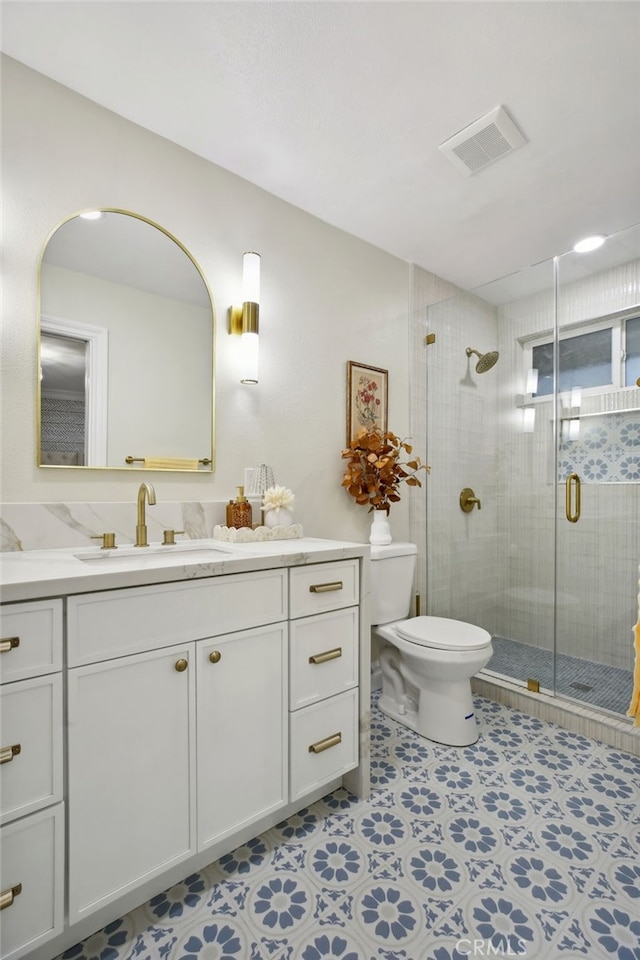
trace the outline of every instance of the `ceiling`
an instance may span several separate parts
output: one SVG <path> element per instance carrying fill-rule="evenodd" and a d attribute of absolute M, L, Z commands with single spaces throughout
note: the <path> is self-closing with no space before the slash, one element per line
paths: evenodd
<path fill-rule="evenodd" d="M 568 250 L 579 237 L 594 233 L 612 234 L 640 221 L 640 2 L 588 0 L 514 2 L 405 0 L 333 2 L 210 2 L 79 0 L 72 2 L 2 2 L 2 48 L 7 54 L 106 107 L 233 172 L 327 222 L 468 290 Z M 464 174 L 438 149 L 440 144 L 499 105 L 503 104 L 528 142 L 470 177 Z"/>

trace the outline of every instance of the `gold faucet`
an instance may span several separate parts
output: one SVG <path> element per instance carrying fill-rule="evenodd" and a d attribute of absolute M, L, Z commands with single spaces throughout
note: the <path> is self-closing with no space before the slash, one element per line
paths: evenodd
<path fill-rule="evenodd" d="M 137 504 L 137 515 L 136 538 L 135 547 L 148 547 L 146 518 L 145 511 L 145 495 L 149 505 L 156 505 L 156 499 L 155 489 L 151 483 L 143 482 L 140 486 L 138 493 Z"/>

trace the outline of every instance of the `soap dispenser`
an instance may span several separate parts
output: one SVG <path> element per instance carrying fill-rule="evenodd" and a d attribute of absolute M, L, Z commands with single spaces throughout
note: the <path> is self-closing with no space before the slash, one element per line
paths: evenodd
<path fill-rule="evenodd" d="M 237 489 L 238 493 L 236 500 L 229 505 L 229 511 L 232 522 L 227 525 L 235 528 L 252 527 L 252 508 L 244 493 L 244 487 L 240 485 Z"/>

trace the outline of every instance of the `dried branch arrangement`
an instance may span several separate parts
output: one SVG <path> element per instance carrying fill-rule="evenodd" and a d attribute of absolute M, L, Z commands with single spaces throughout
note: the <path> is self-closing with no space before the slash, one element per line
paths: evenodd
<path fill-rule="evenodd" d="M 342 484 L 359 505 L 368 505 L 370 510 L 385 510 L 388 514 L 392 503 L 401 501 L 399 490 L 401 482 L 411 486 L 422 486 L 417 474 L 421 470 L 429 472 L 430 468 L 417 457 L 406 460 L 401 459 L 405 454 L 410 457 L 414 448 L 405 440 L 401 440 L 393 432 L 363 428 L 340 455 L 348 461 Z"/>

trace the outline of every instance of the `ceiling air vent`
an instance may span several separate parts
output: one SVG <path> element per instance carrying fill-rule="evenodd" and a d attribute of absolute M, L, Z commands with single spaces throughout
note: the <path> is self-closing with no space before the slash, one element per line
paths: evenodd
<path fill-rule="evenodd" d="M 468 176 L 475 173 L 526 143 L 525 139 L 503 107 L 498 106 L 439 145 L 439 149 L 450 158 L 453 163 Z"/>

